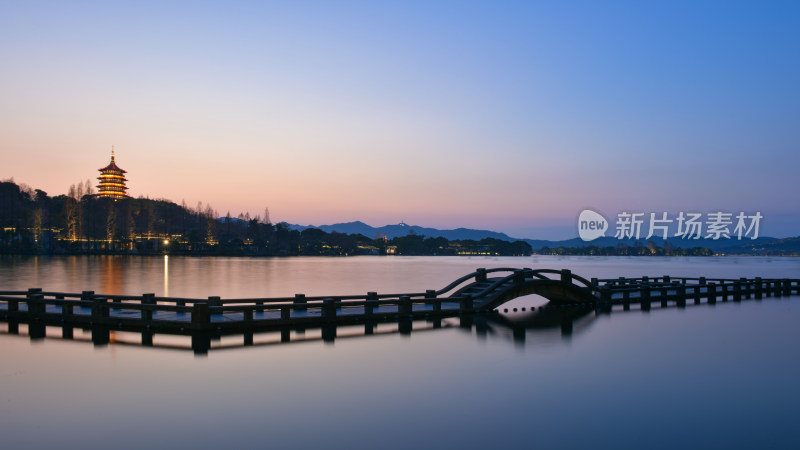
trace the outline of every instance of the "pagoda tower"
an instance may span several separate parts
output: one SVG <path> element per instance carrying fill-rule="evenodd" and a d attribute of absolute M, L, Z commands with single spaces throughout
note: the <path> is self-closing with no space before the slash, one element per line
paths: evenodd
<path fill-rule="evenodd" d="M 100 183 L 97 187 L 99 191 L 97 196 L 102 197 L 112 198 L 116 200 L 127 197 L 126 190 L 128 189 L 125 185 L 126 180 L 124 176 L 126 171 L 117 166 L 115 162 L 114 150 L 112 148 L 110 165 L 98 170 L 102 173 L 98 179 Z"/>

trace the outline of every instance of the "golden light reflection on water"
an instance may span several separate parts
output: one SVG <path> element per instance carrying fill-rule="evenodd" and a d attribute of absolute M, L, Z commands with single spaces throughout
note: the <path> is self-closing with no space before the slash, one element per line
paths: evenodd
<path fill-rule="evenodd" d="M 103 257 L 98 260 L 101 267 L 100 274 L 100 289 L 103 294 L 124 294 L 125 274 L 125 268 L 123 262 L 117 258 L 111 257 Z"/>
<path fill-rule="evenodd" d="M 164 268 L 163 283 L 163 296 L 169 296 L 169 256 L 164 254 L 163 264 Z"/>

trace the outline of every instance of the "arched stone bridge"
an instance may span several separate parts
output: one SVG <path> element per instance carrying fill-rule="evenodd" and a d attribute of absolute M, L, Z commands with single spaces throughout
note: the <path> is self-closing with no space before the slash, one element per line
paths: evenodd
<path fill-rule="evenodd" d="M 471 298 L 473 310 L 488 310 L 493 309 L 515 298 L 534 294 L 539 295 L 552 302 L 561 303 L 582 303 L 595 302 L 601 300 L 601 295 L 591 281 L 574 274 L 570 270 L 495 268 L 493 269 L 480 269 L 455 281 L 435 294 L 440 297 L 444 295 L 456 299 Z M 502 277 L 489 275 L 504 272 L 512 272 Z M 462 284 L 471 279 L 475 280 L 468 284 Z"/>

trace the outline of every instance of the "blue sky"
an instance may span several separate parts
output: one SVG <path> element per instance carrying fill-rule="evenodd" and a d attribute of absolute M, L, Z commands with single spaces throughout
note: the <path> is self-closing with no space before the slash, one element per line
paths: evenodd
<path fill-rule="evenodd" d="M 576 215 L 587 206 L 613 215 L 621 211 L 762 211 L 762 233 L 780 237 L 798 235 L 797 167 L 800 157 L 800 3 L 796 2 L 200 2 L 0 2 L 0 155 L 0 176 L 63 194 L 72 183 L 95 176 L 115 144 L 118 164 L 128 171 L 132 194 L 210 204 L 219 211 L 260 213 L 268 206 L 274 220 L 319 224 L 361 219 L 375 226 L 404 221 L 425 226 L 488 228 L 527 238 L 563 238 L 576 236 Z"/>

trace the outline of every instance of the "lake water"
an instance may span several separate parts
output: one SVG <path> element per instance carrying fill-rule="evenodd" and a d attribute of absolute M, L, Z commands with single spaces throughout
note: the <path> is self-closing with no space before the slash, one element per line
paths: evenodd
<path fill-rule="evenodd" d="M 21 324 L 18 336 L 0 322 L 0 440 L 1 448 L 334 448 L 679 448 L 800 448 L 800 439 L 795 428 L 800 401 L 800 296 L 675 307 L 587 314 L 574 320 L 572 327 L 531 325 L 528 316 L 510 314 L 464 327 L 458 318 L 446 319 L 439 330 L 416 322 L 412 334 L 401 334 L 389 323 L 371 336 L 343 328 L 333 344 L 315 338 L 315 330 L 293 333 L 292 342 L 281 344 L 273 335 L 256 336 L 254 346 L 243 347 L 227 337 L 215 343 L 207 356 L 197 356 L 177 338 L 155 336 L 156 348 L 137 345 L 136 337 L 120 333 L 107 345 L 95 346 L 76 330 L 75 340 L 60 340 L 58 328 L 47 330 L 48 338 L 32 341 Z M 258 297 L 422 291 L 439 288 L 479 267 L 567 268 L 584 277 L 614 278 L 619 276 L 800 277 L 800 258 L 680 258 L 554 257 L 498 258 L 400 257 L 284 258 L 271 259 L 89 256 L 71 257 L 4 257 L 0 257 L 0 290 L 40 287 L 44 290 L 136 295 L 149 292 L 175 297 Z M 539 306 L 544 300 L 534 296 L 517 299 L 509 308 Z"/>

